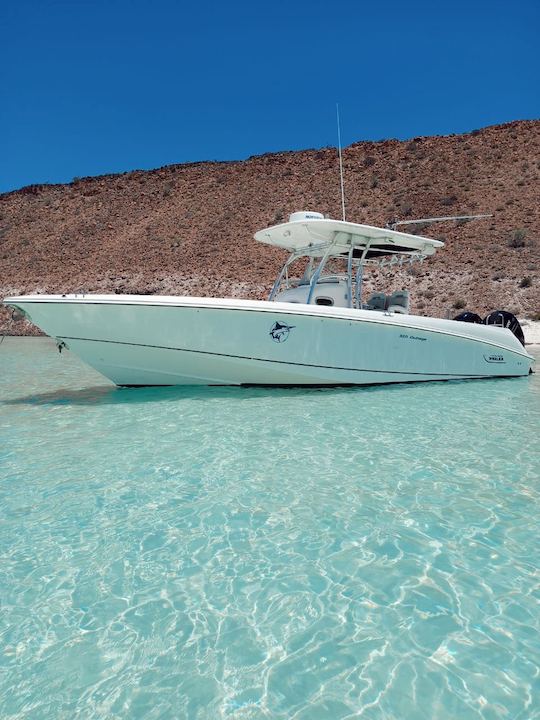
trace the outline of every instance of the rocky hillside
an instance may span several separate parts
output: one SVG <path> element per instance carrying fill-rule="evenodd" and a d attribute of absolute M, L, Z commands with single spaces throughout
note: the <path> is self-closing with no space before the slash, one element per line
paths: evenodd
<path fill-rule="evenodd" d="M 266 297 L 284 254 L 253 242 L 254 230 L 285 220 L 290 212 L 307 208 L 340 218 L 339 180 L 335 148 L 263 155 L 236 162 L 208 162 L 167 166 L 160 169 L 89 178 L 77 178 L 67 185 L 33 185 L 0 196 L 0 296 L 32 292 L 69 292 L 73 291 Z M 490 127 L 464 135 L 355 143 L 343 150 L 348 220 L 378 225 L 390 220 L 455 214 L 492 213 L 492 218 L 467 223 L 450 221 L 417 230 L 445 240 L 447 246 L 434 258 L 404 270 L 366 273 L 367 290 L 409 288 L 414 313 L 446 315 L 464 307 L 483 314 L 495 308 L 507 308 L 516 314 L 534 316 L 540 313 L 540 121 L 525 121 Z M 0 331 L 16 334 L 30 332 L 27 324 L 0 310 Z"/>

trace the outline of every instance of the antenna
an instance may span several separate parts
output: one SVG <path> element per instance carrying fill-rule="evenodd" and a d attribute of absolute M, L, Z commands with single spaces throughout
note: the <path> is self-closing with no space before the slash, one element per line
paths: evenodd
<path fill-rule="evenodd" d="M 343 169 L 342 156 L 341 139 L 340 122 L 339 109 L 339 105 L 340 104 L 336 103 L 337 130 L 338 136 L 338 149 L 340 172 L 341 199 L 342 211 L 342 218 L 344 222 L 346 218 L 345 205 L 344 184 Z"/>
<path fill-rule="evenodd" d="M 451 220 L 469 220 L 493 217 L 493 214 L 480 214 L 476 215 L 445 216 L 441 217 L 423 218 L 414 220 L 396 221 L 389 222 L 387 225 L 388 229 L 394 230 L 397 226 L 404 225 L 412 225 L 422 223 L 429 223 L 446 221 Z"/>

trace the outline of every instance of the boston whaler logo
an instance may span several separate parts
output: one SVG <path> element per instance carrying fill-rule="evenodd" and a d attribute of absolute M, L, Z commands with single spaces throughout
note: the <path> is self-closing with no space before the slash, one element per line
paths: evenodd
<path fill-rule="evenodd" d="M 290 331 L 296 326 L 290 326 L 284 323 L 276 321 L 272 327 L 269 333 L 272 338 L 275 342 L 282 343 L 286 341 L 289 336 Z"/>
<path fill-rule="evenodd" d="M 484 355 L 484 358 L 486 362 L 491 363 L 505 363 L 504 356 L 497 353 L 496 353 L 488 355 Z"/>

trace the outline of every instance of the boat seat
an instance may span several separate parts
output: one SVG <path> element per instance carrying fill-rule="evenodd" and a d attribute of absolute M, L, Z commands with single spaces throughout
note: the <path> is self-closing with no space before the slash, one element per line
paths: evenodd
<path fill-rule="evenodd" d="M 379 310 L 383 311 L 386 307 L 387 298 L 386 294 L 381 292 L 377 292 L 372 295 L 367 302 L 366 309 L 375 310 Z"/>
<path fill-rule="evenodd" d="M 389 312 L 392 312 L 404 314 L 408 314 L 410 303 L 409 292 L 406 290 L 398 290 L 390 295 L 387 300 L 387 308 Z"/>

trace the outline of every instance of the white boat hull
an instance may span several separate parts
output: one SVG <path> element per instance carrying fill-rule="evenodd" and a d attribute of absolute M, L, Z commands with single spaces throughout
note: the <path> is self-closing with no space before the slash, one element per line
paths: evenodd
<path fill-rule="evenodd" d="M 117 385 L 128 386 L 157 385 L 355 385 L 476 378 L 526 376 L 534 360 L 508 329 L 438 319 L 360 310 L 257 301 L 183 297 L 70 295 L 7 297 L 4 302 L 23 311 L 31 321 Z"/>

